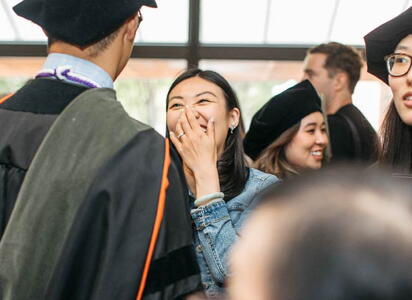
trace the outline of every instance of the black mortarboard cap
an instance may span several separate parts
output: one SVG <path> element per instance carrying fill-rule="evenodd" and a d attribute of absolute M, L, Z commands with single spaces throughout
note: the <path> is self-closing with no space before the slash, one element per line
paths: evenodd
<path fill-rule="evenodd" d="M 317 92 L 309 81 L 305 80 L 286 90 L 270 99 L 253 117 L 251 123 L 250 128 L 245 137 L 244 142 L 245 153 L 251 158 L 255 160 L 263 150 L 279 137 L 282 133 L 296 124 L 307 115 L 317 111 L 321 111 L 321 100 Z"/>
<path fill-rule="evenodd" d="M 83 46 L 91 45 L 107 36 L 116 30 L 143 5 L 151 7 L 157 7 L 155 0 L 25 0 L 13 7 L 16 14 L 37 24 L 53 37 L 57 39 L 74 45 Z"/>
<path fill-rule="evenodd" d="M 368 72 L 374 75 L 387 84 L 388 84 L 388 74 L 384 57 L 389 54 L 392 54 L 398 44 L 403 38 L 412 33 L 412 7 L 411 7 L 391 20 L 381 25 L 369 33 L 364 37 L 366 48 L 366 57 Z"/>

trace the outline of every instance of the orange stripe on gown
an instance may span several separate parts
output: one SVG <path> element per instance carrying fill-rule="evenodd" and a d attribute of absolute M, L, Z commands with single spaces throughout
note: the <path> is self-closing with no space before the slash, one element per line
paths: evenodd
<path fill-rule="evenodd" d="M 136 300 L 140 300 L 142 299 L 149 271 L 157 240 L 161 225 L 163 219 L 165 206 L 166 196 L 166 192 L 169 185 L 168 176 L 168 172 L 170 164 L 170 158 L 169 139 L 165 138 L 165 158 L 163 168 L 161 186 L 159 197 L 158 204 L 155 221 L 148 252 L 146 259 L 144 268 Z"/>

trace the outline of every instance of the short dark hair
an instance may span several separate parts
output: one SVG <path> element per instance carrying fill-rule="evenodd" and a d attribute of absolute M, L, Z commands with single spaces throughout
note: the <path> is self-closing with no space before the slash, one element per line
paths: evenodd
<path fill-rule="evenodd" d="M 328 70 L 329 77 L 333 77 L 336 73 L 340 71 L 344 72 L 348 75 L 349 83 L 348 87 L 351 93 L 353 93 L 356 85 L 360 78 L 360 74 L 363 64 L 363 60 L 358 50 L 350 46 L 345 45 L 335 42 L 330 42 L 328 43 L 324 43 L 309 49 L 307 54 L 314 54 L 318 53 L 325 54 L 326 58 L 324 68 Z"/>
<path fill-rule="evenodd" d="M 225 196 L 225 200 L 227 201 L 239 195 L 244 189 L 249 173 L 246 165 L 243 147 L 242 138 L 244 131 L 244 126 L 241 113 L 240 114 L 239 125 L 233 130 L 233 134 L 228 133 L 225 143 L 224 151 L 218 161 L 217 165 L 221 189 Z M 196 69 L 190 69 L 181 74 L 175 80 L 170 87 L 166 99 L 166 106 L 168 102 L 170 92 L 181 82 L 190 78 L 199 77 L 217 85 L 222 89 L 225 97 L 227 110 L 229 111 L 234 108 L 238 108 L 241 111 L 238 99 L 234 91 L 226 79 L 216 72 L 209 70 L 202 70 L 194 68 Z"/>
<path fill-rule="evenodd" d="M 120 29 L 118 29 L 113 32 L 107 36 L 97 42 L 93 44 L 88 46 L 89 47 L 89 56 L 92 57 L 96 57 L 105 50 L 109 47 L 116 38 L 118 36 L 119 30 Z M 56 42 L 61 41 L 60 39 L 56 38 L 51 35 L 48 35 L 48 47 L 49 49 L 51 45 Z"/>

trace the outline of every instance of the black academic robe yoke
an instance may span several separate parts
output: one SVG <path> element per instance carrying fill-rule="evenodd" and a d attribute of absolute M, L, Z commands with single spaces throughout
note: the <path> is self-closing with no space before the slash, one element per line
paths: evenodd
<path fill-rule="evenodd" d="M 87 88 L 75 85 L 65 84 L 59 81 L 45 80 L 35 80 L 18 91 L 13 96 L 3 103 L 0 104 L 0 237 L 2 236 L 26 173 L 39 146 L 54 120 L 73 99 Z"/>
<path fill-rule="evenodd" d="M 146 293 L 146 298 L 161 299 L 172 299 L 197 289 L 199 281 L 197 268 L 191 248 L 190 224 L 185 197 L 185 188 L 179 179 L 179 169 L 172 160 L 169 168 L 164 169 L 164 141 L 151 128 L 127 119 L 118 103 L 110 101 L 112 90 L 82 93 L 53 124 L 32 163 L 0 245 L 0 280 L 3 299 L 113 299 L 134 299 L 139 286 L 156 215 L 158 211 L 157 202 L 165 169 L 169 179 L 164 216 L 161 223 L 159 238 L 156 245 Z M 42 80 L 51 88 L 63 84 L 47 80 Z M 87 94 L 96 95 L 103 100 L 93 103 L 94 98 L 87 98 Z M 185 268 L 174 268 L 174 264 L 184 262 Z M 18 93 L 8 101 L 17 100 Z M 23 90 L 34 84 L 38 84 L 38 79 Z M 89 129 L 97 125 L 93 131 Z"/>

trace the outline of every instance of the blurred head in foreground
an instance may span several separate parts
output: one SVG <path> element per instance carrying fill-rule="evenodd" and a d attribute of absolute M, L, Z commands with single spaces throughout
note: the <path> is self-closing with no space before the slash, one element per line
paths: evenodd
<path fill-rule="evenodd" d="M 355 300 L 359 299 L 378 300 L 412 299 L 412 221 L 408 196 L 402 185 L 390 181 L 387 174 L 345 170 L 324 170 L 316 174 L 306 174 L 285 183 L 267 194 L 264 202 L 250 218 L 244 229 L 242 237 L 233 249 L 231 260 L 232 275 L 229 281 L 229 299 L 282 300 Z"/>

